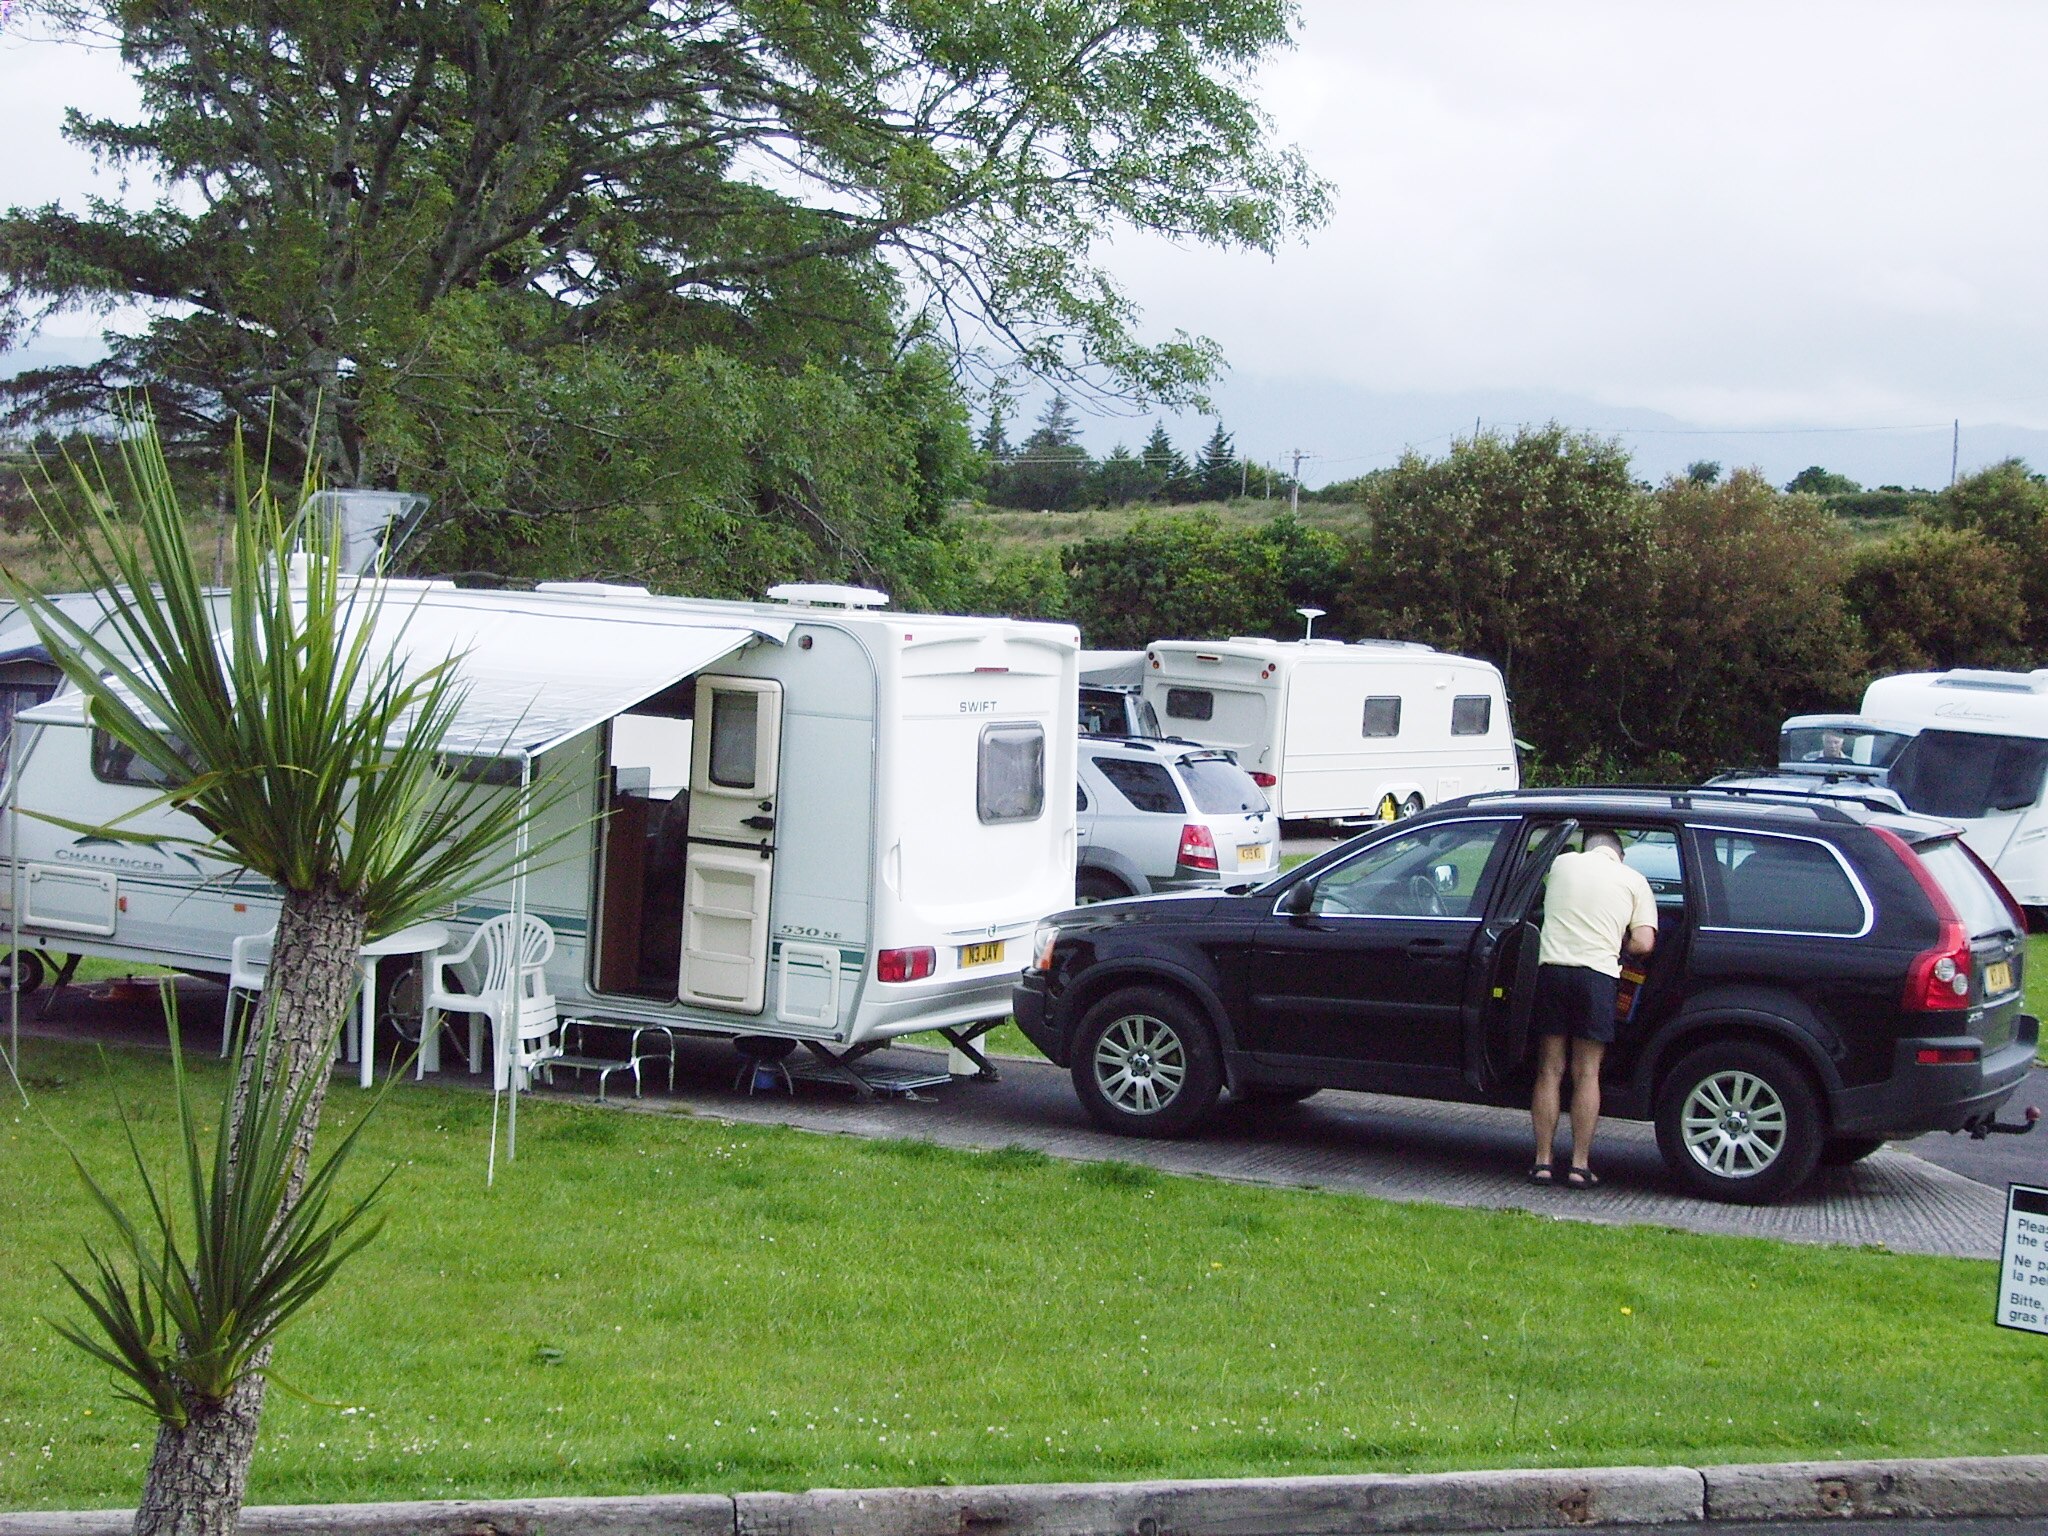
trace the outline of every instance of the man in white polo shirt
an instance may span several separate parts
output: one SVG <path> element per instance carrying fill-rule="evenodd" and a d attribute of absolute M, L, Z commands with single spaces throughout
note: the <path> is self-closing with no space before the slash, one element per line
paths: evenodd
<path fill-rule="evenodd" d="M 1577 1190 L 1599 1183 L 1588 1162 L 1600 1105 L 1599 1073 L 1605 1048 L 1615 1037 L 1617 987 L 1623 955 L 1648 956 L 1658 933 L 1655 899 L 1645 876 L 1623 863 L 1621 841 L 1612 831 L 1587 832 L 1583 852 L 1558 855 L 1547 877 L 1533 1020 L 1540 1042 L 1532 1105 L 1536 1150 L 1529 1178 L 1540 1185 L 1558 1183 L 1552 1164 L 1562 1084 L 1568 1062 L 1571 1076 L 1572 1159 L 1562 1182 Z"/>

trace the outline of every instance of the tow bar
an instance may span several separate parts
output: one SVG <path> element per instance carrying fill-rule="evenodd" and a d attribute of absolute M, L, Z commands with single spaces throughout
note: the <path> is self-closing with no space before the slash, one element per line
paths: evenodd
<path fill-rule="evenodd" d="M 2043 1115 L 2040 1107 L 2030 1106 L 2024 1111 L 2022 1122 L 2016 1123 L 2000 1123 L 1994 1118 L 1969 1128 L 1973 1140 L 1985 1140 L 1991 1134 L 2023 1135 L 2033 1131 Z"/>

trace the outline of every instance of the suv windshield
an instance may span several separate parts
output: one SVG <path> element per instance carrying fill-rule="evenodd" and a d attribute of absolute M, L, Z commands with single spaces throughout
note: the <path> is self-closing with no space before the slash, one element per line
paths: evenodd
<path fill-rule="evenodd" d="M 1247 772 L 1225 758 L 1189 756 L 1179 759 L 1177 766 L 1200 811 L 1206 814 L 1257 813 L 1268 811 L 1269 804 L 1262 790 Z"/>
<path fill-rule="evenodd" d="M 1939 884 L 1973 938 L 1989 933 L 2013 931 L 2013 917 L 2002 897 L 1956 838 L 1951 837 L 1918 845 L 1914 851 Z"/>
<path fill-rule="evenodd" d="M 1927 815 L 1955 819 L 1977 819 L 1997 811 L 2018 811 L 2038 803 L 2048 762 L 2048 740 L 1929 729 L 1914 738 L 1896 760 L 1887 782 L 1911 810 Z"/>

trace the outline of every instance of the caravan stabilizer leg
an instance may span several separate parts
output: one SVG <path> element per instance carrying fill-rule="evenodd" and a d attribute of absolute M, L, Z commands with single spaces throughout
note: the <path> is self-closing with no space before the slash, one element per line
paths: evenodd
<path fill-rule="evenodd" d="M 948 1073 L 884 1067 L 867 1074 L 856 1069 L 854 1064 L 876 1051 L 886 1049 L 891 1041 L 868 1041 L 837 1053 L 817 1041 L 804 1041 L 805 1046 L 817 1059 L 819 1067 L 794 1066 L 790 1075 L 815 1081 L 829 1080 L 851 1084 L 863 1099 L 874 1099 L 884 1095 L 916 1100 L 919 1089 L 940 1086 L 950 1081 Z"/>
<path fill-rule="evenodd" d="M 72 981 L 83 957 L 79 952 L 67 953 L 52 983 L 50 991 L 46 994 L 39 1008 L 37 1016 L 40 1021 L 48 1018 L 64 990 Z"/>
<path fill-rule="evenodd" d="M 948 1027 L 937 1030 L 953 1048 L 969 1059 L 977 1068 L 973 1080 L 992 1083 L 1000 1081 L 1000 1074 L 996 1066 L 973 1044 L 996 1027 L 996 1021 L 985 1021 L 977 1024 L 958 1028 Z"/>

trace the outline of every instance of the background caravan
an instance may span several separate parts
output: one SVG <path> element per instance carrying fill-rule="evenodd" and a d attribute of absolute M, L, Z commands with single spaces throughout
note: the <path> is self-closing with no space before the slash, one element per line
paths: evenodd
<path fill-rule="evenodd" d="M 2037 916 L 2048 904 L 2048 805 L 2044 805 L 2044 784 L 2048 784 L 2048 670 L 2017 672 L 1959 669 L 1946 672 L 1895 675 L 1874 680 L 1863 695 L 1862 714 L 1912 736 L 1887 769 L 1886 784 L 1913 811 L 1957 823 L 1970 847 L 1997 873 L 2018 901 Z"/>
<path fill-rule="evenodd" d="M 1148 647 L 1144 691 L 1168 735 L 1229 749 L 1263 787 L 1282 819 L 1393 817 L 1462 795 L 1520 787 L 1514 739 L 1502 677 L 1492 664 L 1407 642 L 1310 640 L 1294 641 L 1236 638 L 1226 641 L 1155 641 Z"/>
<path fill-rule="evenodd" d="M 811 1041 L 837 1053 L 912 1031 L 1001 1021 L 1037 919 L 1071 903 L 1075 854 L 1075 632 L 1071 626 L 879 611 L 882 595 L 849 588 L 778 587 L 776 602 L 756 604 L 648 596 L 642 589 L 556 583 L 526 594 L 397 581 L 378 583 L 408 652 L 434 661 L 456 650 L 470 693 L 450 747 L 450 770 L 501 794 L 518 794 L 519 754 L 532 753 L 535 778 L 559 774 L 580 788 L 550 813 L 570 834 L 529 877 L 524 905 L 557 933 L 548 979 L 564 1016 Z M 234 938 L 270 929 L 278 905 L 270 888 L 165 843 L 110 842 L 76 835 L 32 814 L 43 809 L 76 821 L 105 822 L 157 793 L 130 757 L 84 720 L 77 694 L 66 694 L 23 714 L 6 883 L 20 945 L 225 974 Z M 447 917 L 455 943 L 514 901 L 511 882 L 475 892 Z M 182 815 L 158 812 L 158 833 L 196 832 Z"/>

